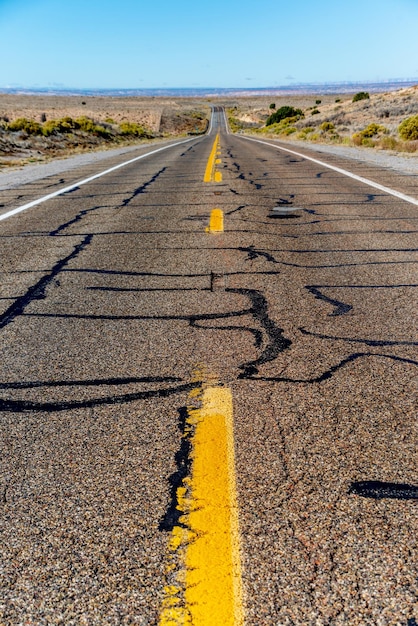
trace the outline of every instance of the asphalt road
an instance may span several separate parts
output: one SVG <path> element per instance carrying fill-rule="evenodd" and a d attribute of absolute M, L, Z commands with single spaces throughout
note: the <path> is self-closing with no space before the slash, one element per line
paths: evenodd
<path fill-rule="evenodd" d="M 0 222 L 1 253 L 0 342 L 1 516 L 0 625 L 204 624 L 184 616 L 188 612 L 183 552 L 169 552 L 173 531 L 187 527 L 186 506 L 178 495 L 193 472 L 194 453 L 190 417 L 201 405 L 205 388 L 229 390 L 232 398 L 238 536 L 242 596 L 235 622 L 212 617 L 205 624 L 288 625 L 413 625 L 418 623 L 417 304 L 417 207 L 304 158 L 227 133 L 222 112 L 215 112 L 211 134 L 148 156 Z M 0 215 L 122 162 L 122 156 L 2 192 Z M 320 159 L 408 195 L 418 198 L 417 178 L 321 154 Z M 213 168 L 222 175 L 203 183 L 217 131 L 220 145 Z M 223 210 L 224 232 L 207 232 L 213 208 Z M 296 209 L 293 213 L 272 212 L 273 207 Z M 137 157 L 150 151 L 149 146 L 138 148 Z M 176 598 L 170 609 L 167 592 Z"/>

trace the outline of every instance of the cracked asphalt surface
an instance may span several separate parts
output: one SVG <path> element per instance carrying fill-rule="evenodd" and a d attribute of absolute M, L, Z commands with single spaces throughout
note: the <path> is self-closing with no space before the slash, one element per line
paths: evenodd
<path fill-rule="evenodd" d="M 300 625 L 413 625 L 418 622 L 417 305 L 417 207 L 306 160 L 226 133 L 222 112 L 214 112 L 213 134 L 153 155 L 0 223 L 1 254 L 0 343 L 1 514 L 0 623 L 5 625 L 158 624 L 165 580 L 168 532 L 165 527 L 182 433 L 179 424 L 191 391 L 204 383 L 196 377 L 197 370 L 231 388 L 234 402 L 236 468 L 242 550 L 246 624 L 253 626 Z M 105 168 L 97 164 L 1 192 L 2 213 Z M 416 198 L 417 177 L 321 154 L 320 158 Z M 215 131 L 220 130 L 222 183 L 202 183 Z M 224 210 L 225 233 L 205 233 L 212 208 Z M 301 208 L 292 216 L 274 218 L 270 210 L 281 205 Z M 106 169 L 124 160 L 120 156 L 106 160 Z"/>

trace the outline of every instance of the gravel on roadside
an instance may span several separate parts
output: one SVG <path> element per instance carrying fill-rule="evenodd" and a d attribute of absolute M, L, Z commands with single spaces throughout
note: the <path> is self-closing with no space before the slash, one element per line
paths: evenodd
<path fill-rule="evenodd" d="M 402 173 L 418 175 L 418 154 L 401 155 L 385 151 L 378 151 L 372 148 L 359 148 L 348 146 L 317 144 L 313 144 L 306 142 L 287 141 L 280 140 L 281 142 L 296 147 L 302 147 L 313 151 L 331 154 L 338 156 L 368 163 L 395 170 Z"/>
<path fill-rule="evenodd" d="M 103 151 L 97 151 L 86 154 L 82 154 L 54 160 L 48 163 L 29 165 L 18 168 L 0 172 L 0 190 L 15 188 L 21 185 L 77 168 L 81 166 L 99 161 L 115 156 L 124 154 L 138 149 L 139 145 Z M 318 152 L 322 152 L 377 165 L 403 173 L 418 175 L 418 155 L 403 156 L 387 152 L 377 151 L 373 149 L 344 146 L 337 146 L 313 144 L 290 141 L 284 142 L 296 148 L 301 147 Z"/>
<path fill-rule="evenodd" d="M 134 151 L 148 143 L 150 144 L 155 142 L 141 142 L 141 144 L 133 145 L 126 147 L 107 150 L 96 151 L 53 160 L 47 163 L 41 163 L 22 166 L 18 168 L 9 169 L 0 173 L 0 190 L 10 189 L 38 180 L 74 169 L 78 167 Z"/>

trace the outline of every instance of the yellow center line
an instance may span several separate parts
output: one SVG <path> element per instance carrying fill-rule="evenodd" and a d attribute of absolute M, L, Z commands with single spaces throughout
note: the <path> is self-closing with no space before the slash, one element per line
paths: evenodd
<path fill-rule="evenodd" d="M 207 183 L 210 182 L 222 182 L 222 173 L 218 171 L 215 171 L 215 165 L 220 163 L 221 159 L 217 158 L 220 154 L 220 139 L 219 132 L 216 136 L 209 158 L 206 167 L 204 176 L 203 181 Z"/>
<path fill-rule="evenodd" d="M 197 409 L 189 408 L 187 426 L 192 432 L 192 467 L 191 476 L 183 480 L 183 486 L 178 488 L 177 499 L 179 509 L 184 512 L 180 519 L 181 526 L 174 527 L 169 544 L 169 551 L 178 555 L 183 562 L 183 569 L 179 570 L 176 584 L 166 586 L 159 626 L 243 626 L 244 618 L 238 513 L 235 472 L 232 395 L 230 389 L 222 387 L 209 387 L 203 390 L 201 407 Z"/>
<path fill-rule="evenodd" d="M 219 208 L 214 208 L 211 212 L 210 218 L 209 225 L 206 229 L 206 232 L 211 233 L 224 232 L 224 215 L 223 211 Z"/>

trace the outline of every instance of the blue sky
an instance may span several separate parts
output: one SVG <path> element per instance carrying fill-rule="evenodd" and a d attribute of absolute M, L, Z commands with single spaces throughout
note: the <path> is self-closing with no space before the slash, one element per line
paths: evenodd
<path fill-rule="evenodd" d="M 306 82 L 336 82 L 418 77 L 418 0 L 292 0 L 215 0 L 208 2 L 185 0 L 70 0 L 0 0 L 0 87 L 133 88 L 177 87 L 264 87 Z"/>

